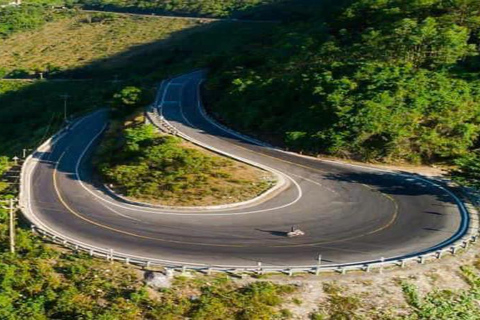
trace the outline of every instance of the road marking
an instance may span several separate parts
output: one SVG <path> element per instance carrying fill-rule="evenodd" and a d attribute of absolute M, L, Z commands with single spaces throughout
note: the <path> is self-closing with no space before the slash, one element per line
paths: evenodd
<path fill-rule="evenodd" d="M 141 222 L 141 220 L 125 215 L 111 208 L 106 205 L 103 204 L 100 200 L 96 199 L 96 201 L 102 205 L 104 207 L 114 213 L 122 217 L 132 220 Z"/>
<path fill-rule="evenodd" d="M 129 204 L 123 205 L 108 200 L 98 195 L 85 186 L 80 175 L 79 167 L 87 151 L 93 143 L 100 135 L 104 129 L 101 130 L 90 142 L 78 160 L 75 171 L 76 176 L 79 183 L 84 189 L 92 195 L 101 200 L 114 206 L 138 212 L 146 212 L 158 215 L 194 216 L 200 217 L 211 216 L 219 216 L 242 215 L 264 212 L 273 211 L 283 209 L 294 204 L 300 200 L 303 195 L 302 191 L 298 183 L 293 179 L 285 175 L 288 179 L 294 183 L 298 191 L 298 197 L 291 202 L 281 206 L 259 210 L 228 213 L 217 212 L 217 213 L 201 213 L 170 212 L 166 212 L 165 209 L 151 208 L 142 208 L 138 206 Z M 164 99 L 166 98 L 167 92 L 165 91 L 162 96 L 162 101 L 158 105 L 162 105 Z M 232 208 L 228 209 L 223 209 L 223 211 L 227 211 L 240 210 L 237 208 Z M 171 83 L 170 82 L 165 86 L 167 91 Z M 275 171 L 275 170 L 270 168 L 270 170 Z"/>
<path fill-rule="evenodd" d="M 234 247 L 238 248 L 255 247 L 259 247 L 258 244 L 246 245 L 227 244 L 229 245 L 182 241 L 141 235 L 109 226 L 90 219 L 84 216 L 70 207 L 66 202 L 61 194 L 60 190 L 58 187 L 57 176 L 58 168 L 66 152 L 65 150 L 60 157 L 53 171 L 53 185 L 58 198 L 64 207 L 72 214 L 84 221 L 101 228 L 122 234 L 138 238 L 162 242 L 193 245 L 201 246 L 220 247 Z M 311 243 L 291 245 L 274 245 L 260 246 L 261 247 L 270 248 L 287 247 L 308 247 L 323 244 L 328 244 L 342 242 L 359 238 L 364 236 L 364 234 L 358 236 L 328 241 L 323 241 Z M 87 151 L 96 139 L 102 133 L 106 126 L 106 124 L 97 135 L 92 139 L 84 150 L 76 166 L 76 171 L 77 171 L 80 163 Z M 375 230 L 366 235 L 376 232 Z"/>
<path fill-rule="evenodd" d="M 195 243 L 190 242 L 170 240 L 150 237 L 140 235 L 106 226 L 86 218 L 73 210 L 63 199 L 57 185 L 56 176 L 57 168 L 61 161 L 65 153 L 63 153 L 56 166 L 53 175 L 54 187 L 61 202 L 70 212 L 83 220 L 103 228 L 135 237 L 152 240 L 176 243 L 206 246 L 236 247 L 249 247 L 245 245 L 228 245 L 208 244 L 195 242 Z M 392 200 L 395 206 L 395 212 L 391 220 L 387 224 L 369 232 L 358 236 L 341 239 L 330 241 L 318 242 L 306 244 L 288 245 L 283 245 L 265 246 L 268 247 L 291 247 L 314 246 L 322 244 L 341 242 L 351 240 L 375 233 L 389 227 L 395 220 L 398 213 L 398 206 L 394 199 L 391 196 L 382 194 L 391 200 Z M 90 146 L 103 131 L 104 127 L 100 132 L 89 144 L 83 152 L 78 162 L 77 163 L 76 170 L 77 172 L 80 163 Z M 317 170 L 314 168 L 310 168 L 308 169 Z M 81 179 L 79 179 L 80 183 Z"/>

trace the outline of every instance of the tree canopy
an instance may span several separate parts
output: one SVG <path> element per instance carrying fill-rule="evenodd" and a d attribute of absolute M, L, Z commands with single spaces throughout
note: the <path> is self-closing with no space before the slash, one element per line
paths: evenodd
<path fill-rule="evenodd" d="M 332 15 L 324 24 L 315 19 L 281 26 L 272 37 L 261 44 L 253 44 L 242 52 L 218 65 L 212 65 L 214 78 L 207 84 L 212 109 L 219 117 L 242 130 L 274 139 L 278 136 L 290 147 L 316 153 L 320 152 L 380 161 L 405 160 L 417 162 L 452 159 L 466 155 L 476 145 L 480 131 L 479 58 L 480 2 L 471 0 L 440 1 L 398 0 L 358 0 Z"/>

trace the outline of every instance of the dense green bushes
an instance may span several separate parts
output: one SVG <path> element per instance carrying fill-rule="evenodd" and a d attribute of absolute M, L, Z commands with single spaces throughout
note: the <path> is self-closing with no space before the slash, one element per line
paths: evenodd
<path fill-rule="evenodd" d="M 195 1 L 183 0 L 161 0 L 157 1 L 139 0 L 132 1 L 118 0 L 73 0 L 66 3 L 82 5 L 83 7 L 90 8 L 136 12 L 151 12 L 166 13 L 185 14 L 199 16 L 207 16 L 222 17 L 230 15 L 235 12 L 244 11 L 258 5 L 266 4 L 280 1 L 278 0 L 199 0 Z"/>
<path fill-rule="evenodd" d="M 54 19 L 54 15 L 52 11 L 40 5 L 24 5 L 17 7 L 10 7 L 0 8 L 0 37 L 6 37 L 16 32 L 28 30 L 37 28 L 45 23 Z"/>
<path fill-rule="evenodd" d="M 480 191 L 480 154 L 479 150 L 474 151 L 469 154 L 456 160 L 455 163 L 458 167 L 450 172 L 454 179 L 461 184 L 476 188 Z"/>
<path fill-rule="evenodd" d="M 475 144 L 480 132 L 480 83 L 475 75 L 480 69 L 478 54 L 480 23 L 478 17 L 480 6 L 479 1 L 393 1 L 357 0 L 322 26 L 317 20 L 287 25 L 279 29 L 275 35 L 262 43 L 271 43 L 267 48 L 254 44 L 220 66 L 214 66 L 214 78 L 207 84 L 213 110 L 219 117 L 240 129 L 265 136 L 282 137 L 288 146 L 301 150 L 362 158 L 368 160 L 407 160 L 415 162 L 457 158 L 466 155 Z"/>
<path fill-rule="evenodd" d="M 0 156 L 0 176 L 4 174 L 9 168 L 10 167 L 10 163 L 8 157 L 4 156 Z"/>

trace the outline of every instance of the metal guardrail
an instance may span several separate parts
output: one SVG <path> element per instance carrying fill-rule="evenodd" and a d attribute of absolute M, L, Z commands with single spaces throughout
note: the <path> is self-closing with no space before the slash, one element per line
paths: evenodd
<path fill-rule="evenodd" d="M 142 257 L 115 251 L 109 248 L 103 248 L 85 243 L 67 236 L 48 226 L 36 216 L 30 205 L 31 175 L 36 165 L 35 157 L 52 146 L 65 135 L 69 128 L 79 124 L 81 119 L 77 119 L 76 123 L 72 123 L 39 146 L 35 152 L 26 159 L 22 167 L 19 202 L 21 210 L 26 218 L 30 221 L 32 230 L 47 240 L 78 252 L 84 252 L 91 256 L 138 266 L 145 268 L 170 268 L 183 273 L 189 271 L 203 272 L 209 274 L 213 272 L 225 272 L 234 274 L 251 273 L 257 274 L 270 273 L 283 273 L 290 276 L 299 273 L 308 273 L 318 275 L 325 272 L 337 272 L 341 274 L 354 271 L 371 272 L 375 271 L 382 272 L 385 268 L 399 267 L 403 268 L 415 264 L 423 264 L 427 262 L 440 259 L 446 255 L 455 255 L 459 252 L 467 250 L 471 244 L 477 242 L 479 229 L 479 221 L 478 212 L 473 204 L 469 202 L 465 203 L 465 216 L 462 216 L 463 221 L 467 223 L 467 227 L 464 233 L 459 238 L 448 243 L 442 243 L 441 247 L 400 257 L 382 258 L 375 260 L 344 264 L 323 264 L 320 258 L 316 264 L 303 266 L 265 266 L 260 262 L 255 266 L 235 266 L 209 265 L 197 263 L 188 263 Z M 465 190 L 468 196 L 476 199 L 478 205 L 479 197 L 469 190 Z M 161 91 L 166 87 L 162 82 Z"/>

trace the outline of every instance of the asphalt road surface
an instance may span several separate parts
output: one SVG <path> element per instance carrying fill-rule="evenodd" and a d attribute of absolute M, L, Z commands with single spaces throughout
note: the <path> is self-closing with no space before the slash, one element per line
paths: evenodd
<path fill-rule="evenodd" d="M 254 205 L 229 209 L 201 211 L 170 210 L 129 205 L 111 197 L 93 180 L 89 158 L 96 145 L 107 122 L 107 112 L 97 112 L 83 119 L 49 150 L 37 157 L 38 163 L 33 172 L 30 189 L 32 210 L 49 228 L 85 243 L 99 247 L 137 256 L 185 263 L 218 266 L 255 266 L 259 261 L 265 266 L 300 266 L 315 265 L 320 254 L 324 264 L 336 265 L 409 255 L 432 249 L 459 235 L 462 229 L 462 219 L 458 205 L 450 193 L 426 181 L 382 171 L 299 156 L 254 144 L 229 133 L 205 119 L 199 109 L 199 85 L 203 78 L 201 71 L 173 79 L 168 84 L 162 103 L 164 117 L 181 132 L 199 141 L 236 156 L 242 157 L 282 172 L 289 183 L 288 188 L 273 198 Z M 304 237 L 290 238 L 285 236 L 294 224 L 306 233 Z"/>

